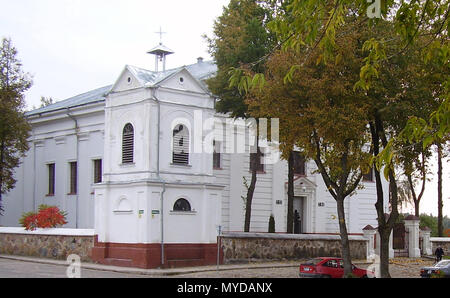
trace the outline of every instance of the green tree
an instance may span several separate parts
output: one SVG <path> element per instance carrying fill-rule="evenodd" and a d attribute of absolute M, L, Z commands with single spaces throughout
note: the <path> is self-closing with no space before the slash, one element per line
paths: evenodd
<path fill-rule="evenodd" d="M 400 180 L 399 179 L 397 187 L 398 186 L 399 207 L 401 208 L 409 204 L 414 204 L 414 202 L 412 194 L 412 189 L 411 185 L 408 180 Z"/>
<path fill-rule="evenodd" d="M 10 39 L 3 39 L 0 46 L 0 213 L 4 212 L 2 204 L 2 195 L 13 189 L 16 182 L 14 178 L 14 169 L 20 164 L 20 160 L 24 155 L 28 149 L 28 144 L 27 139 L 29 136 L 30 127 L 25 117 L 23 112 L 25 104 L 24 97 L 24 92 L 30 88 L 32 83 L 29 75 L 23 73 L 21 64 L 17 57 L 17 51 L 13 46 Z"/>
<path fill-rule="evenodd" d="M 224 7 L 222 15 L 214 22 L 214 36 L 207 39 L 209 50 L 215 61 L 218 68 L 216 75 L 207 81 L 208 86 L 210 91 L 219 98 L 216 104 L 216 111 L 224 113 L 229 113 L 232 117 L 239 118 L 249 118 L 248 108 L 245 102 L 245 96 L 235 87 L 230 87 L 229 81 L 230 77 L 230 69 L 255 61 L 266 55 L 270 50 L 273 43 L 273 38 L 267 30 L 265 25 L 271 18 L 270 10 L 263 6 L 259 5 L 259 1 L 253 0 L 231 0 L 228 7 Z M 248 233 L 250 229 L 251 209 L 254 191 L 256 186 L 258 165 L 261 155 L 257 136 L 255 145 L 256 153 L 250 153 L 251 174 L 252 176 L 248 189 L 245 201 L 246 206 L 245 210 L 244 231 Z M 256 72 L 262 71 L 261 65 L 254 65 L 253 67 Z"/>
<path fill-rule="evenodd" d="M 246 100 L 250 107 L 250 113 L 256 117 L 263 116 L 280 118 L 280 133 L 281 151 L 285 157 L 291 157 L 292 145 L 299 147 L 307 158 L 314 160 L 328 190 L 336 201 L 345 275 L 352 272 L 350 250 L 344 205 L 345 199 L 351 196 L 358 187 L 363 173 L 367 171 L 370 163 L 370 153 L 365 148 L 369 141 L 366 117 L 368 110 L 362 94 L 354 90 L 353 86 L 359 78 L 358 72 L 361 56 L 353 54 L 358 45 L 360 36 L 357 30 L 351 30 L 353 33 L 340 40 L 338 50 L 342 56 L 349 57 L 333 63 L 316 63 L 319 52 L 312 53 L 306 61 L 303 54 L 292 51 L 278 51 L 268 59 L 264 75 L 265 79 L 263 88 L 250 88 L 251 96 Z M 299 61 L 304 61 L 298 72 L 294 73 L 291 80 L 285 82 L 284 77 L 290 66 Z"/>
<path fill-rule="evenodd" d="M 54 103 L 54 101 L 52 97 L 47 97 L 41 96 L 41 100 L 40 98 L 41 103 L 40 108 L 45 107 Z"/>
<path fill-rule="evenodd" d="M 345 0 L 324 1 L 312 0 L 292 0 L 287 7 L 286 12 L 276 13 L 275 21 L 269 25 L 277 33 L 278 39 L 283 41 L 283 48 L 304 52 L 304 59 L 292 64 L 285 77 L 286 80 L 292 80 L 294 73 L 302 68 L 303 64 L 317 48 L 322 53 L 317 57 L 317 61 L 337 61 L 346 57 L 340 56 L 336 49 L 336 43 L 350 33 L 344 24 L 348 21 L 345 17 L 349 14 L 359 17 L 357 24 L 369 28 L 369 33 L 361 42 L 361 49 L 366 54 L 360 65 L 360 79 L 354 86 L 365 91 L 368 99 L 374 104 L 369 116 L 369 120 L 372 137 L 372 150 L 380 160 L 392 159 L 394 151 L 386 151 L 382 149 L 388 147 L 389 137 L 392 137 L 390 123 L 385 121 L 393 114 L 386 113 L 385 106 L 394 111 L 387 98 L 393 100 L 408 88 L 395 73 L 408 50 L 421 36 L 428 35 L 432 40 L 423 47 L 425 60 L 435 60 L 441 65 L 448 65 L 449 45 L 449 15 L 450 6 L 448 0 L 440 1 L 419 0 L 398 2 L 391 0 L 372 3 L 362 0 L 355 1 Z M 375 171 L 377 190 L 377 209 L 381 242 L 381 275 L 389 278 L 388 247 L 389 236 L 398 215 L 397 207 L 398 199 L 395 177 L 394 166 L 388 163 L 384 168 L 384 173 L 390 183 L 390 217 L 386 219 L 382 187 L 379 169 L 382 162 L 378 162 Z M 420 136 L 425 145 L 441 139 L 450 132 L 449 95 L 449 76 L 441 76 L 440 83 L 444 88 L 433 96 L 442 99 L 440 106 L 425 120 L 420 117 L 410 119 L 412 129 L 407 132 L 410 136 L 412 130 L 423 132 Z M 243 72 L 235 71 L 233 81 L 264 82 L 259 73 L 253 76 L 259 80 L 239 78 Z M 391 26 L 386 30 L 373 30 L 383 27 L 387 20 Z M 402 78 L 407 78 L 406 68 L 402 67 Z M 371 12 L 379 10 L 378 18 L 373 18 Z M 384 70 L 391 73 L 382 77 Z M 408 64 L 403 60 L 403 66 Z M 375 6 L 381 4 L 380 8 Z"/>
<path fill-rule="evenodd" d="M 419 216 L 420 220 L 420 228 L 427 227 L 431 229 L 431 237 L 438 237 L 438 231 L 437 218 L 431 215 L 423 214 L 422 214 Z"/>

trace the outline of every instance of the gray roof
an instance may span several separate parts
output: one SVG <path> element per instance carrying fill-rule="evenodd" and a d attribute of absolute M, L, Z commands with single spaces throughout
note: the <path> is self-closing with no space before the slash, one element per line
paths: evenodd
<path fill-rule="evenodd" d="M 164 45 L 160 43 L 160 44 L 147 52 L 147 53 L 151 54 L 162 55 L 162 54 L 169 55 L 174 53 L 174 51 L 173 51 Z"/>
<path fill-rule="evenodd" d="M 176 73 L 182 69 L 180 68 L 157 72 L 151 71 L 137 67 L 129 65 L 126 66 L 140 82 L 143 85 L 147 87 L 155 86 L 163 80 L 175 73 Z"/>
<path fill-rule="evenodd" d="M 203 81 L 215 75 L 217 71 L 217 65 L 212 61 L 201 61 L 199 62 L 191 65 L 185 66 L 188 71 L 199 81 Z"/>
<path fill-rule="evenodd" d="M 216 64 L 212 61 L 199 61 L 198 63 L 173 69 L 164 71 L 156 72 L 133 66 L 126 66 L 136 77 L 141 83 L 147 87 L 155 86 L 162 81 L 172 75 L 180 71 L 184 68 L 188 70 L 192 75 L 204 85 L 203 81 L 215 74 L 217 70 Z M 37 109 L 27 112 L 26 115 L 28 116 L 60 110 L 94 103 L 104 101 L 107 94 L 111 89 L 113 85 L 109 85 L 60 101 L 42 108 Z"/>
<path fill-rule="evenodd" d="M 90 104 L 101 101 L 104 101 L 106 94 L 111 90 L 112 84 L 107 86 L 103 87 L 72 97 L 65 100 L 59 101 L 44 107 L 40 108 L 27 112 L 26 111 L 26 116 L 30 116 L 43 113 L 54 111 Z"/>
<path fill-rule="evenodd" d="M 217 70 L 216 64 L 212 61 L 201 61 L 197 63 L 164 71 L 155 72 L 137 67 L 128 65 L 128 69 L 139 79 L 142 84 L 148 87 L 155 86 L 162 81 L 167 78 L 183 69 L 187 69 L 191 75 L 201 82 L 207 79 L 215 74 Z"/>

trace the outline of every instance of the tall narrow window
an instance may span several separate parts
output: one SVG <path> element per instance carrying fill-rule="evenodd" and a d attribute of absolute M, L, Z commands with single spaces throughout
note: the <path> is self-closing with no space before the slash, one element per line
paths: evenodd
<path fill-rule="evenodd" d="M 218 169 L 222 168 L 221 167 L 221 160 L 220 147 L 220 143 L 215 141 L 213 141 L 213 168 Z"/>
<path fill-rule="evenodd" d="M 373 181 L 373 169 L 371 168 L 368 173 L 364 173 L 362 177 L 363 182 L 364 181 L 371 182 Z"/>
<path fill-rule="evenodd" d="M 94 167 L 94 183 L 98 183 L 102 182 L 102 160 L 100 159 L 98 159 L 93 161 Z"/>
<path fill-rule="evenodd" d="M 260 152 L 259 155 L 259 157 L 257 161 L 256 167 L 256 171 L 259 172 L 264 172 L 264 153 Z M 250 153 L 250 171 L 253 171 L 253 168 L 252 157 L 258 154 L 259 153 Z"/>
<path fill-rule="evenodd" d="M 306 162 L 305 158 L 300 152 L 294 151 L 293 154 L 294 170 L 294 174 L 299 175 L 306 175 Z"/>
<path fill-rule="evenodd" d="M 55 164 L 48 164 L 48 194 L 46 195 L 53 196 L 55 193 Z"/>
<path fill-rule="evenodd" d="M 71 162 L 69 163 L 70 167 L 70 187 L 69 194 L 76 194 L 77 192 L 77 162 Z"/>
<path fill-rule="evenodd" d="M 173 131 L 173 158 L 172 160 L 173 164 L 189 164 L 189 132 L 187 128 L 183 125 L 177 125 Z"/>
<path fill-rule="evenodd" d="M 134 147 L 134 130 L 133 126 L 129 123 L 127 124 L 126 124 L 123 130 L 122 143 L 122 163 L 133 163 Z"/>

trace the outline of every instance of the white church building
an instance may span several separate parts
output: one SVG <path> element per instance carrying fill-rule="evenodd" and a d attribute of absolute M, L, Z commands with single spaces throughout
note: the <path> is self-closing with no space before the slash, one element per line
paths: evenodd
<path fill-rule="evenodd" d="M 101 263 L 148 268 L 156 268 L 167 259 L 201 259 L 205 265 L 216 262 L 218 228 L 223 232 L 242 232 L 244 224 L 246 185 L 251 179 L 249 146 L 242 152 L 231 151 L 242 133 L 247 146 L 249 142 L 246 129 L 221 129 L 232 122 L 230 118 L 215 111 L 216 98 L 208 91 L 205 81 L 216 73 L 216 65 L 201 58 L 196 63 L 169 70 L 165 69 L 165 57 L 173 52 L 161 45 L 148 52 L 156 56 L 156 69 L 152 71 L 127 65 L 115 83 L 26 113 L 32 128 L 30 148 L 16 172 L 17 186 L 5 196 L 3 203 L 5 214 L 0 217 L 0 226 L 19 226 L 19 219 L 23 212 L 36 210 L 40 204 L 55 205 L 67 212 L 68 223 L 64 228 L 95 229 L 96 239 L 91 258 Z M 295 233 L 314 234 L 339 234 L 336 204 L 316 170 L 314 162 L 304 162 L 298 154 L 296 165 L 294 209 L 299 213 Z M 287 161 L 267 162 L 265 154 L 258 169 L 257 180 L 252 206 L 250 232 L 268 232 L 269 216 L 274 215 L 277 233 L 285 233 L 287 228 Z M 362 183 L 364 187 L 345 201 L 348 228 L 350 234 L 362 234 L 362 229 L 367 225 L 377 226 L 375 206 L 376 192 L 372 175 L 366 175 Z M 162 70 L 157 70 L 158 60 L 163 62 Z M 124 259 L 131 259 L 132 263 L 120 263 Z M 205 150 L 208 143 L 213 150 Z"/>

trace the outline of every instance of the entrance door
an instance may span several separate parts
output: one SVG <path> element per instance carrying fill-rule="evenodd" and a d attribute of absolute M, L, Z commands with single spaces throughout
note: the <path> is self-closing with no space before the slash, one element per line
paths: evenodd
<path fill-rule="evenodd" d="M 300 234 L 303 232 L 304 218 L 304 203 L 305 197 L 294 197 L 293 206 L 294 213 L 293 220 L 294 218 L 293 223 L 294 227 L 293 228 L 294 234 Z"/>

